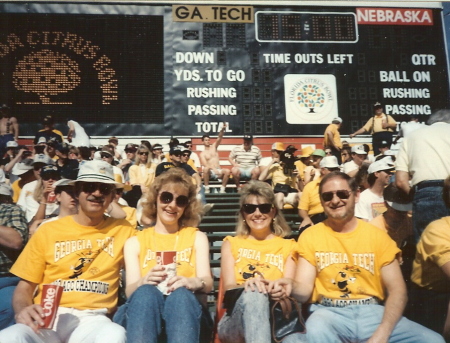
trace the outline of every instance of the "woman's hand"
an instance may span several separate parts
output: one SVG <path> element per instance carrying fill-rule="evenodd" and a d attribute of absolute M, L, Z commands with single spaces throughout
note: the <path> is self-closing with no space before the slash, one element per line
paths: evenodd
<path fill-rule="evenodd" d="M 284 278 L 282 279 L 281 279 L 269 282 L 267 289 L 270 297 L 275 301 L 279 300 L 288 296 L 290 296 L 292 289 L 292 283 L 290 279 L 288 278 Z"/>
<path fill-rule="evenodd" d="M 192 278 L 188 278 L 183 276 L 174 276 L 167 282 L 168 290 L 169 293 L 172 292 L 181 287 L 184 287 L 189 290 L 194 292 L 203 288 L 204 288 L 204 284 L 200 278 L 196 277 Z"/>
<path fill-rule="evenodd" d="M 260 277 L 255 277 L 245 281 L 244 287 L 245 291 L 250 291 L 254 292 L 256 290 L 261 293 L 267 294 L 267 286 L 269 283 L 268 281 Z"/>
<path fill-rule="evenodd" d="M 166 279 L 167 278 L 167 274 L 165 270 L 165 266 L 157 265 L 151 269 L 143 278 L 141 278 L 139 286 L 146 284 L 154 285 L 155 286 Z"/>

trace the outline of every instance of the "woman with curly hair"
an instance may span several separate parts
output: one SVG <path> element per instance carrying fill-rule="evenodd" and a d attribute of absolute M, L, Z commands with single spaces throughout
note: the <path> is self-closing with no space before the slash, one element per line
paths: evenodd
<path fill-rule="evenodd" d="M 127 342 L 157 342 L 163 331 L 164 326 L 168 342 L 199 342 L 201 317 L 207 313 L 195 295 L 205 295 L 212 290 L 212 280 L 209 261 L 209 243 L 206 235 L 196 228 L 201 208 L 196 196 L 196 187 L 187 173 L 177 168 L 172 168 L 155 179 L 149 190 L 144 210 L 146 216 L 155 222 L 154 226 L 145 229 L 127 241 L 124 249 L 126 272 L 126 294 L 129 300 L 118 310 L 113 320 L 127 328 Z M 175 276 L 169 275 L 169 268 L 157 262 L 162 253 L 176 252 L 175 262 L 176 270 Z"/>
<path fill-rule="evenodd" d="M 290 295 L 290 290 L 280 286 L 274 288 L 274 281 L 284 277 L 293 279 L 295 275 L 295 263 L 296 255 L 294 251 L 296 244 L 294 240 L 282 238 L 290 234 L 290 230 L 280 210 L 276 206 L 275 196 L 272 189 L 267 183 L 259 181 L 251 181 L 241 189 L 240 206 L 235 237 L 228 236 L 224 240 L 221 251 L 221 264 L 222 282 L 225 290 L 243 288 L 242 293 L 236 301 L 232 310 L 228 304 L 227 313 L 220 321 L 218 327 L 219 339 L 224 343 L 244 342 L 248 343 L 271 342 L 270 313 L 269 300 L 277 300 Z M 305 335 L 294 333 L 284 338 L 283 342 L 306 342 Z"/>

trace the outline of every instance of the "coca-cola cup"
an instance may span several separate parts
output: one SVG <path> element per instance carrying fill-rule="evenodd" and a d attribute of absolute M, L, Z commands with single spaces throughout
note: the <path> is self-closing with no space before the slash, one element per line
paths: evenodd
<path fill-rule="evenodd" d="M 55 203 L 56 199 L 56 195 L 54 191 L 53 191 L 49 193 L 47 199 L 47 203 Z"/>
<path fill-rule="evenodd" d="M 164 295 L 168 295 L 168 289 L 167 284 L 170 279 L 176 275 L 176 251 L 162 251 L 160 252 L 156 252 L 156 258 L 157 264 L 165 267 L 165 271 L 167 275 L 166 279 L 159 283 L 157 287 Z"/>
<path fill-rule="evenodd" d="M 54 324 L 55 319 L 63 291 L 63 287 L 61 286 L 49 284 L 44 284 L 42 290 L 41 305 L 44 311 L 44 325 L 40 328 L 47 329 L 52 329 Z"/>

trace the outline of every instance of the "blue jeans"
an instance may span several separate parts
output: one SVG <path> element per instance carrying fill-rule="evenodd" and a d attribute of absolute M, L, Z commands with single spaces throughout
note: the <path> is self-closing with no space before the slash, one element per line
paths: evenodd
<path fill-rule="evenodd" d="M 168 343 L 172 343 L 199 342 L 200 326 L 202 311 L 202 307 L 195 296 L 192 292 L 183 287 L 176 290 L 168 296 L 164 296 L 155 286 L 149 285 L 142 285 L 134 292 L 124 305 L 120 307 L 114 316 L 113 321 L 121 325 L 127 330 L 127 342 L 138 343 L 145 342 L 154 343 L 158 343 L 158 337 L 162 334 L 164 325 Z"/>
<path fill-rule="evenodd" d="M 307 332 L 307 338 L 309 343 L 349 343 L 366 342 L 373 334 L 381 322 L 384 312 L 384 307 L 380 305 L 357 305 L 340 308 L 336 307 L 327 307 L 322 305 L 314 304 L 310 306 L 312 313 L 306 322 Z M 445 343 L 444 339 L 437 333 L 403 317 L 402 317 L 395 327 L 389 339 L 390 343 L 404 342 L 405 343 L 422 343 L 426 342 L 441 343 Z"/>
<path fill-rule="evenodd" d="M 9 141 L 13 141 L 14 139 L 14 135 L 12 134 L 3 134 L 5 135 L 0 135 L 0 155 L 3 159 L 3 157 L 6 152 L 6 145 Z"/>
<path fill-rule="evenodd" d="M 413 201 L 413 216 L 412 214 L 413 225 L 416 243 L 419 241 L 422 233 L 428 225 L 433 221 L 450 215 L 450 210 L 446 208 L 445 204 L 442 197 L 443 191 L 443 187 L 437 186 L 433 186 L 431 187 L 426 187 L 419 190 L 416 190 Z"/>
<path fill-rule="evenodd" d="M 21 278 L 15 277 L 0 277 L 0 330 L 1 330 L 15 324 L 14 313 L 12 306 L 12 299 L 14 291 L 20 279 Z"/>
<path fill-rule="evenodd" d="M 246 292 L 244 291 L 237 301 L 231 315 L 232 316 L 224 315 L 218 325 L 218 331 L 219 337 L 222 343 L 271 343 L 271 334 L 269 306 L 269 297 L 265 294 L 256 291 L 254 292 L 250 291 Z M 296 333 L 288 336 L 283 339 L 283 343 L 307 343 L 305 334 Z"/>

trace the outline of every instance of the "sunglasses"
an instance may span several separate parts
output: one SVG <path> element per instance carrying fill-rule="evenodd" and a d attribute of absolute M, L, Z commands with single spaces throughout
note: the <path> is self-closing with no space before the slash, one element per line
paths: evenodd
<path fill-rule="evenodd" d="M 188 157 L 191 155 L 189 153 L 185 153 L 181 155 L 184 157 Z"/>
<path fill-rule="evenodd" d="M 139 155 L 144 155 L 148 156 L 150 154 L 147 152 L 139 152 Z"/>
<path fill-rule="evenodd" d="M 337 190 L 339 191 L 331 192 L 333 191 L 327 192 L 323 192 L 321 195 L 322 200 L 326 202 L 331 201 L 333 198 L 335 193 L 337 197 L 344 200 L 349 198 L 352 192 L 347 190 Z"/>
<path fill-rule="evenodd" d="M 255 212 L 257 208 L 258 210 L 259 208 L 260 213 L 265 214 L 269 213 L 273 207 L 273 205 L 269 203 L 265 203 L 263 204 L 257 204 L 259 205 L 251 204 L 243 204 L 242 207 L 242 211 L 247 214 L 251 214 Z"/>
<path fill-rule="evenodd" d="M 112 155 L 111 155 L 107 153 L 102 153 L 100 154 L 101 158 L 112 158 Z"/>
<path fill-rule="evenodd" d="M 160 202 L 164 204 L 170 204 L 174 199 L 174 195 L 170 192 L 162 192 L 159 197 Z M 175 201 L 177 206 L 180 207 L 185 207 L 188 205 L 189 201 L 187 196 L 181 195 L 175 199 Z"/>
<path fill-rule="evenodd" d="M 332 152 L 330 151 L 326 151 L 326 155 L 332 155 Z"/>
<path fill-rule="evenodd" d="M 45 181 L 47 181 L 51 179 L 54 180 L 59 180 L 60 178 L 60 174 L 58 173 L 46 173 L 42 175 L 41 174 L 41 179 Z"/>
<path fill-rule="evenodd" d="M 81 191 L 85 193 L 93 193 L 98 190 L 101 194 L 105 195 L 109 195 L 110 194 L 114 191 L 115 187 L 115 185 L 102 183 L 94 182 L 82 182 L 81 185 Z"/>

